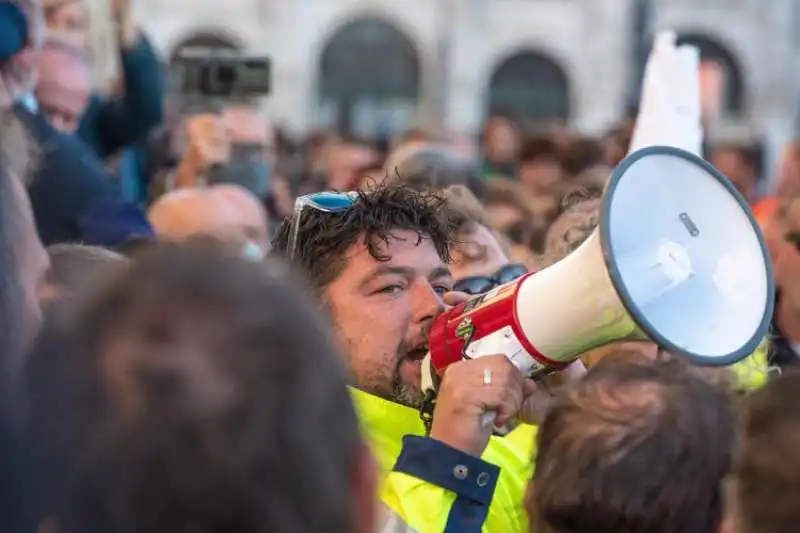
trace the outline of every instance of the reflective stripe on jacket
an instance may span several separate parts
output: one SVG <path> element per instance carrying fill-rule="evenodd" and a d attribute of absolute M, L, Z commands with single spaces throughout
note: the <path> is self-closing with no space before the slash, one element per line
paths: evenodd
<path fill-rule="evenodd" d="M 481 532 L 528 533 L 528 521 L 524 506 L 524 496 L 531 475 L 536 427 L 522 424 L 506 437 L 493 437 L 480 459 L 464 453 L 425 436 L 425 429 L 417 410 L 353 389 L 352 394 L 367 438 L 378 461 L 381 470 L 380 497 L 388 512 L 379 531 L 383 533 L 407 532 L 432 533 L 474 533 Z"/>

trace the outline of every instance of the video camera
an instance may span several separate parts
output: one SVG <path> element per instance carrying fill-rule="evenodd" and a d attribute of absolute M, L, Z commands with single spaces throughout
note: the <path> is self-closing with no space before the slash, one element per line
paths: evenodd
<path fill-rule="evenodd" d="M 181 51 L 174 65 L 176 88 L 184 96 L 223 100 L 235 100 L 266 96 L 270 94 L 272 82 L 270 58 L 265 56 L 249 56 L 233 51 L 203 48 L 190 48 Z"/>

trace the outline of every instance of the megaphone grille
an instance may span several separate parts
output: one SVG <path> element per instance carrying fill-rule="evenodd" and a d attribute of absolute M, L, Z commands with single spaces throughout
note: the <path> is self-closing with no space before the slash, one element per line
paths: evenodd
<path fill-rule="evenodd" d="M 600 233 L 604 256 L 611 279 L 624 305 L 637 325 L 651 338 L 663 347 L 706 365 L 729 365 L 754 352 L 768 330 L 774 306 L 774 280 L 765 241 L 746 202 L 727 179 L 707 162 L 688 152 L 672 147 L 649 147 L 631 154 L 615 170 L 607 187 L 602 206 Z"/>

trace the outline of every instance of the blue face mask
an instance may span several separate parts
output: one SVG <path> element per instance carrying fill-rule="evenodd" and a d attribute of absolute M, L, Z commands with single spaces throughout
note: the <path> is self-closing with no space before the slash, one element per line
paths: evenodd
<path fill-rule="evenodd" d="M 265 255 L 264 250 L 257 244 L 251 240 L 247 240 L 243 247 L 242 251 L 244 258 L 249 261 L 256 262 L 260 262 L 264 259 Z"/>
<path fill-rule="evenodd" d="M 257 145 L 233 144 L 231 152 L 231 156 L 228 163 L 211 167 L 208 176 L 208 184 L 212 185 L 224 183 L 230 183 L 242 186 L 262 200 L 269 196 L 271 183 L 272 166 L 263 159 L 263 147 Z"/>

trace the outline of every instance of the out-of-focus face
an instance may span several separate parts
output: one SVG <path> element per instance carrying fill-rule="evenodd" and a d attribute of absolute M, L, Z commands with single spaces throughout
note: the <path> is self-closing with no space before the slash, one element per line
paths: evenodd
<path fill-rule="evenodd" d="M 452 261 L 449 267 L 455 280 L 475 276 L 491 276 L 508 263 L 509 259 L 503 250 L 500 244 L 489 229 L 482 225 L 476 225 L 474 230 L 460 238 L 452 253 Z"/>
<path fill-rule="evenodd" d="M 346 265 L 340 276 L 325 289 L 324 295 L 338 335 L 343 343 L 355 385 L 369 393 L 406 405 L 419 407 L 424 399 L 421 390 L 421 361 L 427 352 L 428 335 L 434 320 L 445 309 L 442 299 L 443 294 L 452 289 L 452 276 L 429 239 L 418 240 L 416 233 L 398 229 L 380 251 L 381 255 L 388 256 L 389 261 L 378 261 L 370 255 L 363 240 L 352 247 L 346 255 Z"/>
<path fill-rule="evenodd" d="M 46 23 L 48 31 L 68 40 L 81 48 L 85 48 L 88 42 L 89 20 L 89 11 L 83 0 L 45 0 L 45 7 Z"/>
<path fill-rule="evenodd" d="M 524 214 L 515 206 L 505 203 L 490 203 L 485 206 L 486 216 L 490 226 L 495 229 L 502 232 L 510 228 L 519 222 L 524 218 Z"/>
<path fill-rule="evenodd" d="M 740 153 L 734 149 L 722 149 L 715 152 L 712 157 L 712 162 L 734 185 L 745 197 L 749 199 L 753 192 L 753 188 L 755 184 L 755 178 L 746 166 Z"/>
<path fill-rule="evenodd" d="M 41 112 L 55 129 L 68 133 L 75 133 L 92 94 L 91 78 L 86 63 L 64 51 L 53 48 L 47 48 L 42 52 L 39 64 L 40 68 L 39 80 L 36 89 L 36 95 Z"/>
<path fill-rule="evenodd" d="M 266 120 L 256 111 L 245 106 L 230 106 L 225 109 L 223 114 L 224 120 L 228 128 L 229 135 L 232 143 L 252 144 L 261 146 L 266 149 L 272 146 L 274 139 L 274 132 Z"/>
<path fill-rule="evenodd" d="M 782 156 L 779 172 L 778 185 L 777 193 L 781 196 L 787 197 L 793 195 L 800 195 L 800 141 L 796 141 L 786 149 Z"/>
<path fill-rule="evenodd" d="M 527 162 L 522 164 L 520 168 L 519 175 L 520 182 L 524 185 L 532 192 L 536 194 L 548 194 L 554 191 L 557 186 L 560 182 L 562 176 L 561 167 L 555 159 L 549 160 L 544 158 L 543 160 Z"/>
<path fill-rule="evenodd" d="M 346 191 L 354 189 L 362 179 L 361 170 L 367 167 L 377 165 L 378 157 L 374 150 L 365 146 L 356 144 L 341 144 L 331 148 L 328 154 L 327 163 L 327 185 L 331 190 Z M 378 173 L 377 178 L 383 178 Z"/>
<path fill-rule="evenodd" d="M 259 247 L 265 253 L 269 243 L 268 233 L 268 217 L 265 209 L 259 200 L 245 188 L 232 184 L 225 184 L 211 187 L 208 192 L 218 197 L 220 202 L 224 203 L 236 224 L 233 229 L 236 237 L 244 242 L 251 242 Z"/>
<path fill-rule="evenodd" d="M 489 122 L 487 126 L 486 141 L 486 155 L 491 162 L 498 163 L 513 163 L 518 153 L 520 143 L 519 134 L 516 128 L 510 121 L 500 118 L 495 118 Z"/>

